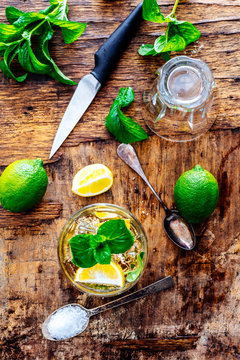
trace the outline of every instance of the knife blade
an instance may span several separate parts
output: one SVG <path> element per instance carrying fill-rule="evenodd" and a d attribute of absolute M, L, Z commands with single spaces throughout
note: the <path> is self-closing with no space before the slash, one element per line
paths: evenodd
<path fill-rule="evenodd" d="M 142 3 L 140 3 L 104 43 L 95 54 L 95 66 L 92 72 L 81 79 L 73 95 L 61 121 L 54 139 L 49 159 L 52 157 L 66 139 L 83 115 L 95 97 L 101 87 L 106 81 L 113 69 L 121 54 L 129 42 L 137 26 L 140 22 L 142 18 Z"/>

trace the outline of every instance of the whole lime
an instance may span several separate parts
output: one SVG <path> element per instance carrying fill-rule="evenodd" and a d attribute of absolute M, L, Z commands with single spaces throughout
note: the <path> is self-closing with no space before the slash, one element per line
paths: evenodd
<path fill-rule="evenodd" d="M 218 200 L 219 194 L 219 190 L 217 181 L 213 175 L 209 172 L 201 167 L 200 165 L 196 165 L 194 168 L 182 174 L 178 180 L 175 186 L 174 193 L 174 198 L 176 206 L 179 211 L 184 218 L 190 223 L 199 223 L 206 219 L 212 213 L 216 206 Z"/>
<path fill-rule="evenodd" d="M 39 203 L 46 191 L 48 183 L 48 177 L 43 165 L 43 161 L 40 159 L 33 160 L 25 159 L 23 160 L 15 161 L 5 169 L 0 177 L 0 201 L 4 209 L 9 210 L 12 212 L 21 212 L 29 210 Z"/>

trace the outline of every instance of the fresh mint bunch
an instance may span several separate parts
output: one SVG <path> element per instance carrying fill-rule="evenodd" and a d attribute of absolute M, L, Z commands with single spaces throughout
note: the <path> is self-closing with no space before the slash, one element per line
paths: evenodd
<path fill-rule="evenodd" d="M 50 0 L 50 5 L 47 9 L 43 10 L 38 13 L 34 12 L 24 12 L 14 7 L 7 7 L 5 11 L 10 25 L 0 23 L 0 56 L 3 56 L 0 66 L 3 73 L 8 77 L 20 82 L 25 80 L 29 72 L 42 74 L 46 74 L 63 83 L 72 85 L 77 84 L 62 73 L 51 57 L 49 53 L 48 45 L 53 36 L 53 26 L 57 26 L 61 28 L 62 35 L 65 43 L 68 44 L 74 42 L 84 31 L 87 24 L 83 23 L 69 21 L 67 17 L 68 9 L 67 0 Z M 24 75 L 16 77 L 10 68 L 12 62 L 17 55 L 20 66 L 27 72 Z M 36 52 L 32 47 L 32 41 L 33 37 L 37 37 Z"/>
<path fill-rule="evenodd" d="M 157 23 L 168 23 L 168 25 L 165 34 L 158 37 L 155 41 L 153 45 L 151 44 L 142 45 L 138 50 L 139 54 L 143 56 L 150 55 L 156 56 L 154 55 L 160 54 L 165 61 L 170 60 L 170 54 L 173 50 L 175 52 L 184 50 L 187 45 L 197 40 L 201 35 L 200 31 L 192 24 L 186 21 L 177 21 L 175 14 L 179 0 L 176 0 L 172 12 L 168 16 L 164 17 L 160 10 L 156 0 L 143 0 L 143 17 L 145 20 Z"/>
<path fill-rule="evenodd" d="M 116 139 L 123 143 L 127 144 L 146 139 L 148 138 L 148 136 L 144 129 L 136 122 L 122 113 L 121 108 L 123 107 L 127 107 L 133 102 L 134 98 L 134 90 L 130 87 L 126 88 L 121 88 L 119 92 L 110 109 L 108 116 L 106 117 L 105 124 L 109 132 L 110 132 L 114 135 Z"/>
<path fill-rule="evenodd" d="M 111 254 L 123 253 L 129 249 L 130 249 L 134 242 L 134 236 L 131 231 L 127 228 L 124 220 L 120 219 L 116 219 L 107 221 L 100 226 L 96 235 L 88 234 L 83 234 L 77 235 L 70 239 L 70 246 L 72 254 L 72 262 L 76 265 L 83 268 L 88 268 L 93 266 L 98 263 L 103 264 L 110 264 L 111 260 Z"/>

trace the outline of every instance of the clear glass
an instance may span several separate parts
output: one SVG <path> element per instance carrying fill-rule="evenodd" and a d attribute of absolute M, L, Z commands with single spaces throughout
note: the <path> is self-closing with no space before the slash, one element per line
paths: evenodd
<path fill-rule="evenodd" d="M 212 106 L 216 85 L 212 74 L 207 64 L 200 60 L 190 58 L 186 56 L 178 56 L 170 60 L 161 68 L 158 71 L 159 76 L 154 82 L 152 89 L 144 93 L 143 100 L 145 105 L 143 114 L 145 122 L 150 129 L 159 136 L 167 140 L 181 142 L 193 140 L 205 133 L 212 125 L 215 120 Z"/>
<path fill-rule="evenodd" d="M 128 211 L 116 205 L 110 204 L 94 204 L 85 207 L 74 214 L 66 223 L 63 228 L 59 238 L 58 251 L 59 260 L 62 268 L 65 274 L 71 282 L 77 289 L 90 295 L 94 295 L 107 297 L 121 294 L 134 286 L 141 276 L 146 266 L 148 249 L 148 241 L 144 229 L 138 220 Z M 123 254 L 112 254 L 112 260 L 122 268 L 125 276 L 125 282 L 124 287 L 98 285 L 82 283 L 75 281 L 75 275 L 78 268 L 71 262 L 72 256 L 69 241 L 74 236 L 81 233 L 87 233 L 96 234 L 100 224 L 108 220 L 119 218 L 128 220 L 130 229 L 134 235 L 134 244 L 128 251 Z M 143 263 L 143 269 L 137 278 L 132 282 L 128 282 L 126 278 L 127 271 L 134 269 L 131 264 L 136 264 L 136 260 L 140 252 L 144 252 Z"/>

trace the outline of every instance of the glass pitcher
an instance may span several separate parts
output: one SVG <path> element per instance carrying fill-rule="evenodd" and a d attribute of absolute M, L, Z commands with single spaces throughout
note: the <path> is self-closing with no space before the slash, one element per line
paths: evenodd
<path fill-rule="evenodd" d="M 212 73 L 207 64 L 200 60 L 190 58 L 186 56 L 178 56 L 165 63 L 163 67 L 158 70 L 159 75 L 155 81 L 151 90 L 145 92 L 143 96 L 144 105 L 144 119 L 148 127 L 159 136 L 167 140 L 181 142 L 193 140 L 206 132 L 212 125 L 215 119 L 212 109 L 213 99 L 216 85 Z"/>

